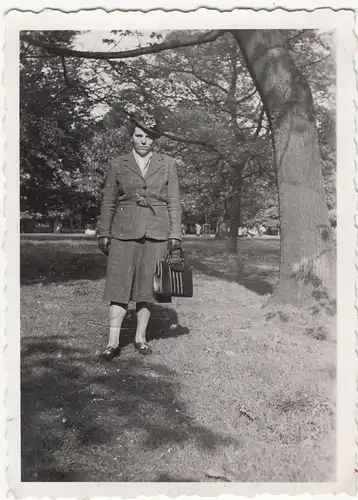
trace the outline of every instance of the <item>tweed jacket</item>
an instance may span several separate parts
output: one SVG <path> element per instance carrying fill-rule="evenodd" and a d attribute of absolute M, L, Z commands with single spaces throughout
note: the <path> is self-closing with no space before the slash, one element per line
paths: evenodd
<path fill-rule="evenodd" d="M 179 182 L 174 158 L 154 152 L 144 177 L 132 153 L 115 158 L 111 163 L 107 174 L 103 191 L 98 237 L 110 237 L 124 240 L 137 239 L 144 237 L 162 241 L 171 238 L 181 239 L 181 210 Z M 146 207 L 138 203 L 139 198 L 148 205 Z"/>

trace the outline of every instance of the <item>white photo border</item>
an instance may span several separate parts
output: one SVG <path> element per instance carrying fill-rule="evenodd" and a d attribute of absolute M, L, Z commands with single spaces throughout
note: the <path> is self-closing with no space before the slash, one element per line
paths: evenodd
<path fill-rule="evenodd" d="M 8 491 L 17 498 L 32 497 L 56 497 L 88 498 L 114 496 L 125 498 L 164 495 L 171 497 L 182 495 L 209 497 L 228 494 L 250 497 L 260 494 L 288 494 L 293 495 L 355 493 L 356 443 L 356 391 L 357 363 L 355 330 L 357 326 L 355 307 L 358 303 L 355 289 L 357 272 L 355 252 L 357 233 L 354 223 L 357 197 L 358 173 L 356 156 L 358 148 L 358 131 L 355 107 L 358 103 L 355 68 L 358 71 L 358 59 L 356 53 L 356 30 L 353 10 L 339 10 L 325 9 L 288 11 L 283 9 L 268 10 L 236 9 L 230 12 L 202 9 L 190 12 L 156 10 L 145 13 L 136 11 L 118 11 L 106 13 L 102 8 L 67 14 L 57 10 L 47 9 L 39 13 L 10 11 L 5 18 L 4 77 L 3 81 L 6 100 L 6 112 L 4 124 L 6 163 L 0 178 L 1 198 L 5 208 L 0 227 L 4 240 L 0 271 L 3 277 L 6 271 L 5 300 L 0 302 L 5 333 L 4 346 L 4 374 L 6 361 L 6 404 L 3 417 L 7 419 L 7 461 L 9 465 L 7 475 Z M 20 477 L 20 404 L 20 361 L 19 222 L 19 104 L 18 99 L 19 79 L 18 62 L 20 30 L 69 29 L 114 29 L 118 24 L 118 20 L 128 28 L 144 29 L 149 25 L 151 29 L 197 29 L 208 28 L 283 29 L 306 28 L 335 29 L 337 34 L 337 171 L 338 311 L 337 357 L 338 361 L 337 394 L 338 433 L 337 438 L 337 481 L 333 483 L 104 483 L 22 483 Z"/>

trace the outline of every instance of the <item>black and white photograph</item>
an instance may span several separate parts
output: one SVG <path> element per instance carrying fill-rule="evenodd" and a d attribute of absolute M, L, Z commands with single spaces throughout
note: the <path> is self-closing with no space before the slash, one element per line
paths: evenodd
<path fill-rule="evenodd" d="M 348 221 L 340 175 L 354 181 L 353 108 L 345 114 L 346 131 L 339 132 L 339 105 L 349 108 L 347 94 L 354 86 L 353 54 L 337 24 L 347 19 L 347 40 L 352 41 L 353 16 L 325 12 L 329 23 L 306 12 L 301 23 L 287 13 L 287 22 L 255 23 L 254 11 L 249 25 L 221 22 L 203 24 L 169 22 L 125 21 L 94 25 L 90 23 L 62 22 L 19 23 L 17 34 L 17 95 L 18 101 L 16 215 L 19 285 L 18 380 L 18 443 L 12 453 L 18 453 L 21 492 L 34 483 L 210 483 L 208 489 L 236 483 L 282 483 L 307 485 L 338 484 L 339 450 L 338 405 L 344 335 L 354 336 L 354 329 L 343 331 L 338 314 L 351 319 L 354 301 L 349 305 L 340 295 L 339 233 L 353 230 L 354 221 Z M 348 54 L 346 61 L 346 70 L 340 68 L 339 54 Z M 347 153 L 346 165 L 337 159 Z"/>

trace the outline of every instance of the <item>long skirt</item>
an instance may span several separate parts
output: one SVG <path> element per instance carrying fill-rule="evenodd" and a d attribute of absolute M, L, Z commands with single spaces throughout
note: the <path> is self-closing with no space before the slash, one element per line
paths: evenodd
<path fill-rule="evenodd" d="M 137 302 L 163 302 L 153 294 L 153 280 L 157 261 L 164 258 L 167 250 L 167 241 L 161 241 L 145 238 L 137 240 L 121 240 L 111 238 L 110 249 L 107 264 L 107 271 L 104 295 L 104 299 L 109 302 L 116 302 L 126 304 L 130 301 Z M 164 302 L 172 301 L 169 299 Z"/>

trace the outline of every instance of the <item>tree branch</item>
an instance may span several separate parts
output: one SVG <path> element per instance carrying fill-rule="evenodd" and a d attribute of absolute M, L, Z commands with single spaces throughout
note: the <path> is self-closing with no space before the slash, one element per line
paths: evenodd
<path fill-rule="evenodd" d="M 222 159 L 226 162 L 230 163 L 229 159 L 218 149 L 214 145 L 209 142 L 202 140 L 197 139 L 193 139 L 182 137 L 162 131 L 161 134 L 162 136 L 174 141 L 186 144 L 198 145 L 204 147 L 213 151 Z M 115 107 L 120 111 L 130 118 L 134 115 L 131 113 L 122 106 L 117 103 Z M 91 92 L 98 97 L 102 103 L 104 102 L 113 107 L 112 103 L 105 98 L 97 96 L 95 91 Z M 81 89 L 88 97 L 88 94 L 84 88 Z"/>
<path fill-rule="evenodd" d="M 238 56 L 237 52 L 239 47 L 235 41 L 235 45 L 233 44 L 230 45 L 230 61 L 231 71 L 230 86 L 227 95 L 227 99 L 226 104 L 231 113 L 231 122 L 234 128 L 236 140 L 239 142 L 244 140 L 245 138 L 243 131 L 240 128 L 238 124 L 237 115 L 236 91 L 237 82 L 238 78 L 238 71 L 237 64 Z"/>
<path fill-rule="evenodd" d="M 187 36 L 173 40 L 134 49 L 114 52 L 81 51 L 57 46 L 37 40 L 26 34 L 22 35 L 22 40 L 41 48 L 49 53 L 60 56 L 69 57 L 77 57 L 87 59 L 99 59 L 103 60 L 112 59 L 124 59 L 149 54 L 159 53 L 166 50 L 202 44 L 212 42 L 224 34 L 227 30 L 213 30 L 193 36 Z"/>
<path fill-rule="evenodd" d="M 257 127 L 254 134 L 252 135 L 256 138 L 257 138 L 262 128 L 263 124 L 263 120 L 265 115 L 265 111 L 263 106 L 262 106 Z"/>
<path fill-rule="evenodd" d="M 228 158 L 212 144 L 209 142 L 197 139 L 191 139 L 164 132 L 161 133 L 162 136 L 175 141 L 187 144 L 197 145 L 210 149 L 216 153 L 219 157 L 225 161 L 225 162 L 230 163 Z"/>
<path fill-rule="evenodd" d="M 313 65 L 318 64 L 325 61 L 326 60 L 330 57 L 331 57 L 331 55 L 330 53 L 325 56 L 321 58 L 308 62 L 304 64 L 300 65 L 297 66 L 299 70 L 303 70 L 308 67 Z"/>
<path fill-rule="evenodd" d="M 68 87 L 69 87 L 73 86 L 71 85 L 69 80 L 68 77 L 66 65 L 64 56 L 61 56 L 61 60 L 63 72 L 65 83 Z"/>
<path fill-rule="evenodd" d="M 218 88 L 226 94 L 227 94 L 227 90 L 219 84 L 215 83 L 216 82 L 211 82 L 203 77 L 200 76 L 196 74 L 193 62 L 191 60 L 187 50 L 186 49 L 185 54 L 186 58 L 193 74 L 197 79 L 210 86 L 214 86 L 214 87 Z"/>
<path fill-rule="evenodd" d="M 243 97 L 239 99 L 236 99 L 236 105 L 240 104 L 244 102 L 254 96 L 257 91 L 257 90 L 255 87 L 250 93 Z"/>
<path fill-rule="evenodd" d="M 240 114 L 235 111 L 234 112 L 226 107 L 222 106 L 217 100 L 211 99 L 205 94 L 204 89 L 200 86 L 200 93 L 191 86 L 188 81 L 185 81 L 184 84 L 195 97 L 199 105 L 205 103 L 213 106 L 224 113 L 230 116 L 234 116 L 235 118 L 252 119 L 246 115 Z"/>
<path fill-rule="evenodd" d="M 227 93 L 227 89 L 219 84 L 219 83 L 209 80 L 202 76 L 197 74 L 194 70 L 189 70 L 173 68 L 168 67 L 158 66 L 158 69 L 166 71 L 173 73 L 181 73 L 188 74 L 192 75 L 200 81 L 204 83 L 209 86 L 211 86 L 217 88 L 222 91 L 222 92 Z"/>

